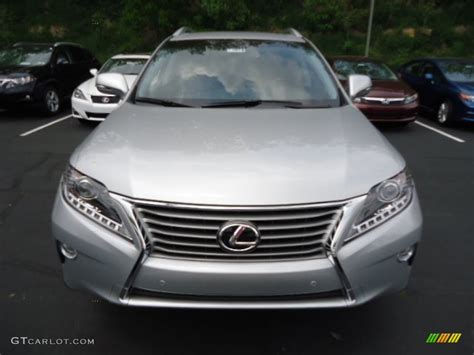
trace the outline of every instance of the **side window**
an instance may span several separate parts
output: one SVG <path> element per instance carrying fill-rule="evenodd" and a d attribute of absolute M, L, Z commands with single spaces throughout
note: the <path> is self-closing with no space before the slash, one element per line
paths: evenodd
<path fill-rule="evenodd" d="M 73 46 L 71 46 L 67 48 L 71 54 L 73 64 L 74 63 L 80 63 L 88 61 L 85 53 L 81 48 Z"/>
<path fill-rule="evenodd" d="M 62 48 L 58 48 L 56 52 L 55 60 L 55 64 L 70 64 L 71 62 L 71 60 L 69 54 Z"/>
<path fill-rule="evenodd" d="M 422 76 L 427 80 L 434 80 L 435 82 L 439 82 L 441 79 L 441 74 L 440 74 L 438 69 L 432 64 L 430 63 L 426 63 L 423 68 L 423 72 Z"/>
<path fill-rule="evenodd" d="M 411 64 L 410 64 L 406 67 L 405 68 L 405 72 L 412 75 L 416 77 L 422 77 L 423 62 L 415 62 Z"/>

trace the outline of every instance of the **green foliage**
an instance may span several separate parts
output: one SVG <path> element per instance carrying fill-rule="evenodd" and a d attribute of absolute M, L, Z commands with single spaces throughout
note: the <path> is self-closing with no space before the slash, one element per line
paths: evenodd
<path fill-rule="evenodd" d="M 7 45 L 17 41 L 46 41 L 67 40 L 79 42 L 96 53 L 101 61 L 118 52 L 152 51 L 165 38 L 182 25 L 201 30 L 250 30 L 279 31 L 288 27 L 295 27 L 316 43 L 326 55 L 344 54 L 359 55 L 364 54 L 368 16 L 369 0 L 154 0 L 3 0 L 0 4 L 0 45 Z M 412 58 L 422 56 L 474 56 L 474 0 L 376 0 L 371 55 L 383 59 L 396 66 Z M 415 37 L 409 36 L 402 30 L 412 28 Z"/>

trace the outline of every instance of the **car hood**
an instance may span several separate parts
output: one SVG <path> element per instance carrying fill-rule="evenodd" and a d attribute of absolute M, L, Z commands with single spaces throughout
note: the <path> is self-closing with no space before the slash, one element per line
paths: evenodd
<path fill-rule="evenodd" d="M 42 70 L 44 66 L 0 66 L 0 76 L 4 77 L 8 76 L 12 77 L 24 74 L 35 73 Z"/>
<path fill-rule="evenodd" d="M 78 87 L 81 91 L 87 95 L 112 96 L 114 95 L 108 95 L 101 92 L 97 90 L 96 83 L 96 77 L 92 77 L 81 84 Z M 124 75 L 125 78 L 127 82 L 129 88 L 131 88 L 133 84 L 137 77 L 137 75 Z"/>
<path fill-rule="evenodd" d="M 455 83 L 460 90 L 466 93 L 473 94 L 474 94 L 474 83 L 470 82 L 457 82 Z"/>
<path fill-rule="evenodd" d="M 370 91 L 366 96 L 371 97 L 397 98 L 401 98 L 415 94 L 415 91 L 402 81 L 400 80 L 372 80 L 372 87 Z"/>
<path fill-rule="evenodd" d="M 76 150 L 71 158 L 71 164 L 80 171 L 105 184 L 110 191 L 135 198 L 185 203 L 231 205 L 265 205 L 306 203 L 342 200 L 367 193 L 372 186 L 395 175 L 405 167 L 404 160 L 387 141 L 354 106 L 328 109 L 287 109 L 259 108 L 243 109 L 219 108 L 209 109 L 173 108 L 125 103 L 96 128 Z"/>

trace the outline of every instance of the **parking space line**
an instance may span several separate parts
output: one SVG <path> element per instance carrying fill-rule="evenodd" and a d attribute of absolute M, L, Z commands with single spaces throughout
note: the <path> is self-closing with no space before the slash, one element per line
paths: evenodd
<path fill-rule="evenodd" d="M 43 129 L 60 122 L 72 117 L 72 115 L 68 115 L 68 116 L 63 117 L 46 124 L 33 129 L 24 133 L 20 134 L 20 137 L 24 137 Z"/>
<path fill-rule="evenodd" d="M 465 141 L 464 140 L 438 129 L 426 124 L 416 120 L 415 123 L 421 126 L 433 131 L 437 133 L 453 140 L 459 143 L 465 143 Z"/>

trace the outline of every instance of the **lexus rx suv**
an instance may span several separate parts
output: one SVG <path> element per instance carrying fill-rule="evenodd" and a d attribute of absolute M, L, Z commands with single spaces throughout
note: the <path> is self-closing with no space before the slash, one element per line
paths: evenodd
<path fill-rule="evenodd" d="M 28 106 L 37 106 L 46 114 L 53 115 L 60 111 L 61 106 L 79 84 L 90 77 L 89 69 L 101 67 L 99 62 L 89 51 L 77 44 L 64 42 L 56 43 L 18 43 L 9 48 L 0 50 L 0 107 L 10 109 L 22 108 Z"/>
<path fill-rule="evenodd" d="M 74 152 L 61 179 L 52 216 L 53 233 L 62 264 L 65 283 L 72 288 L 87 290 L 113 303 L 132 306 L 203 308 L 322 308 L 360 305 L 378 296 L 403 289 L 407 283 L 421 234 L 422 218 L 413 179 L 402 157 L 352 103 L 324 58 L 313 44 L 295 30 L 282 34 L 246 32 L 193 32 L 182 28 L 160 44 L 129 92 L 124 76 L 115 72 L 97 75 L 97 86 L 102 92 L 122 96 L 124 101 Z M 351 98 L 365 93 L 372 83 L 368 76 L 352 75 L 347 78 Z"/>

